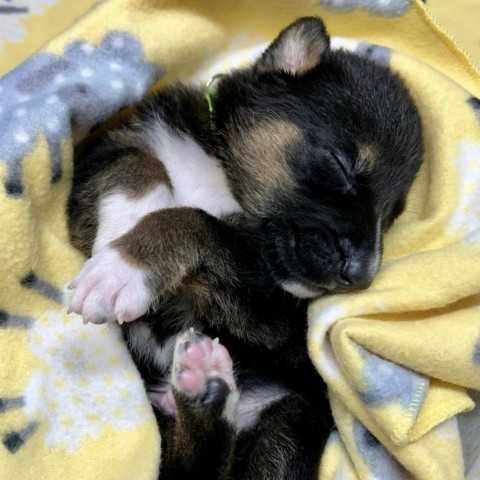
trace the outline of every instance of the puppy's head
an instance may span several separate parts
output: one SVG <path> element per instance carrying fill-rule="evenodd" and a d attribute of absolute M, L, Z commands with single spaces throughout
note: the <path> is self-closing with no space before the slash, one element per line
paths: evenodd
<path fill-rule="evenodd" d="M 421 162 L 422 151 L 421 124 L 418 113 L 402 81 L 388 69 L 348 52 L 331 50 L 329 39 L 322 20 L 304 17 L 285 29 L 251 68 L 238 71 L 220 80 L 215 98 L 215 113 L 225 167 L 234 193 L 258 231 L 261 245 L 276 280 L 284 289 L 304 298 L 329 292 L 368 287 L 379 268 L 382 250 L 382 234 L 403 210 L 407 193 Z"/>

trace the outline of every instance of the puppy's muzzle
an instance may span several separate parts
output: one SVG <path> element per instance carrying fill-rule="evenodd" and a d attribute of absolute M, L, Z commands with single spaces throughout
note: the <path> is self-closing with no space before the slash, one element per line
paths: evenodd
<path fill-rule="evenodd" d="M 363 289 L 367 288 L 372 284 L 374 276 L 374 272 L 372 272 L 372 264 L 375 260 L 360 258 L 348 258 L 345 262 L 341 270 L 338 282 L 339 286 L 346 289 L 351 290 Z"/>

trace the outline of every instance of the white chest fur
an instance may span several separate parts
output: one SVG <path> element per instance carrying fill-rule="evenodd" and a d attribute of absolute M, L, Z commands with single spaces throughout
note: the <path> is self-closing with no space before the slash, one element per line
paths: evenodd
<path fill-rule="evenodd" d="M 217 217 L 222 215 L 241 211 L 241 208 L 234 198 L 229 188 L 225 174 L 218 160 L 210 156 L 190 137 L 174 132 L 161 120 L 156 120 L 148 133 L 148 142 L 158 158 L 164 164 L 173 187 L 173 194 L 175 206 L 180 206 L 199 208 Z"/>

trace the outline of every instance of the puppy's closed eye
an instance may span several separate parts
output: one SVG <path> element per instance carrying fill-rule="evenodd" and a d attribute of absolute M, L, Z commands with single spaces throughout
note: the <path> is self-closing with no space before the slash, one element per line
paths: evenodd
<path fill-rule="evenodd" d="M 342 177 L 345 181 L 345 185 L 348 189 L 352 187 L 353 173 L 351 166 L 347 158 L 342 154 L 338 152 L 332 151 L 328 151 L 328 157 L 333 161 L 337 173 L 341 172 Z"/>
<path fill-rule="evenodd" d="M 355 172 L 348 158 L 343 153 L 332 150 L 325 149 L 309 159 L 306 171 L 308 172 L 309 180 L 314 182 L 317 186 L 321 188 L 324 193 L 324 188 L 340 193 L 355 193 Z"/>

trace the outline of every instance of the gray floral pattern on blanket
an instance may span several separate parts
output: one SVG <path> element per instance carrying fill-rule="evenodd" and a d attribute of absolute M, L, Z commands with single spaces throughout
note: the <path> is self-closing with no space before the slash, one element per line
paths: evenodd
<path fill-rule="evenodd" d="M 471 97 L 468 102 L 473 109 L 476 115 L 480 122 L 480 99 L 475 97 Z"/>
<path fill-rule="evenodd" d="M 322 7 L 340 11 L 352 11 L 358 8 L 364 9 L 373 14 L 376 14 L 384 16 L 398 16 L 406 13 L 410 6 L 410 0 L 319 0 Z"/>
<path fill-rule="evenodd" d="M 405 470 L 386 449 L 359 421 L 355 420 L 353 424 L 353 430 L 356 447 L 362 457 L 372 472 L 372 478 L 378 479 L 403 480 L 410 478 L 409 474 Z"/>
<path fill-rule="evenodd" d="M 6 184 L 7 193 L 11 195 L 21 195 L 23 191 L 21 176 L 21 159 L 32 150 L 38 140 L 38 134 L 44 134 L 48 145 L 51 162 L 51 181 L 56 184 L 62 175 L 61 141 L 71 138 L 72 134 L 81 135 L 119 110 L 139 100 L 152 85 L 164 74 L 158 66 L 144 60 L 143 48 L 138 40 L 130 33 L 112 31 L 106 35 L 98 46 L 79 40 L 67 45 L 63 56 L 59 57 L 48 53 L 40 53 L 32 57 L 0 80 L 0 161 L 7 163 L 8 178 Z"/>
<path fill-rule="evenodd" d="M 475 346 L 473 354 L 473 363 L 476 364 L 480 365 L 480 338 L 479 338 Z"/>
<path fill-rule="evenodd" d="M 389 66 L 392 52 L 389 48 L 378 45 L 373 44 L 366 42 L 360 42 L 355 50 L 358 55 L 368 58 L 378 64 L 385 66 Z"/>
<path fill-rule="evenodd" d="M 424 402 L 418 401 L 424 398 L 427 392 L 428 382 L 427 378 L 407 368 L 384 359 L 358 346 L 360 353 L 364 360 L 362 375 L 365 386 L 363 390 L 358 392 L 360 397 L 365 403 L 371 407 L 377 407 L 386 405 L 393 402 L 398 403 L 406 410 L 412 407 L 412 404 L 418 404 L 418 410 Z"/>

